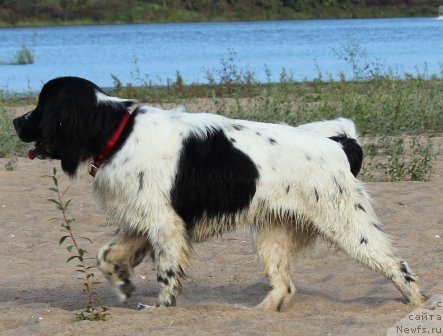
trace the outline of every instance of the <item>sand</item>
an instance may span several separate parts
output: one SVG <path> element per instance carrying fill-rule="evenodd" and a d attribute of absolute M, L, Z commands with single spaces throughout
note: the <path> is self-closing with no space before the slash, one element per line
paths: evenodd
<path fill-rule="evenodd" d="M 194 245 L 195 253 L 192 258 L 192 270 L 176 307 L 135 310 L 137 303 L 154 304 L 158 290 L 155 271 L 150 260 L 145 261 L 135 270 L 134 281 L 138 289 L 126 305 L 120 304 L 99 271 L 95 270 L 96 278 L 102 282 L 96 286 L 96 291 L 107 307 L 111 308 L 108 322 L 72 322 L 74 315 L 84 307 L 86 300 L 74 263 L 65 263 L 70 254 L 58 245 L 58 240 L 65 232 L 56 221 L 48 219 L 60 216 L 52 204 L 46 200 L 52 196 L 50 180 L 41 177 L 60 165 L 55 161 L 31 161 L 21 157 L 12 172 L 3 168 L 9 159 L 0 159 L 0 335 L 107 335 L 111 336 L 132 335 L 386 335 L 387 329 L 415 308 L 403 303 L 400 293 L 386 279 L 359 265 L 347 256 L 329 247 L 321 241 L 298 257 L 293 265 L 292 274 L 298 293 L 286 311 L 281 313 L 260 311 L 251 308 L 266 296 L 268 286 L 254 253 L 249 236 L 238 233 Z M 442 266 L 443 244 L 443 156 L 437 156 L 434 174 L 429 182 L 368 183 L 368 188 L 374 199 L 375 206 L 387 232 L 393 235 L 400 254 L 407 259 L 412 269 L 420 275 L 420 281 L 427 295 L 443 294 L 443 270 Z M 98 248 L 111 238 L 117 228 L 107 225 L 107 219 L 92 196 L 92 181 L 73 181 L 63 178 L 62 183 L 72 185 L 67 197 L 72 198 L 71 213 L 77 220 L 73 227 L 75 231 L 93 240 L 93 244 L 83 243 L 84 247 L 94 256 Z"/>

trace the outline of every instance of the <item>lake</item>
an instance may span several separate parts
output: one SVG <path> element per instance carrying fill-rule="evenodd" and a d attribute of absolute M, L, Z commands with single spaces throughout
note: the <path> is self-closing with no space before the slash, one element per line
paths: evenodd
<path fill-rule="evenodd" d="M 382 65 L 383 70 L 391 69 L 397 74 L 436 74 L 442 77 L 443 67 L 443 21 L 432 18 L 402 18 L 396 19 L 305 20 L 219 23 L 185 23 L 49 27 L 7 28 L 0 29 L 0 90 L 11 92 L 38 91 L 43 83 L 54 77 L 68 75 L 84 77 L 95 82 L 100 86 L 109 87 L 113 85 L 112 73 L 124 83 L 139 84 L 146 81 L 158 84 L 167 84 L 169 80 L 175 80 L 178 70 L 186 83 L 206 83 L 208 70 L 216 77 L 220 74 L 223 64 L 234 67 L 233 71 L 251 71 L 261 81 L 278 81 L 283 68 L 298 81 L 305 80 L 337 78 L 341 72 L 350 80 L 353 76 L 353 67 L 345 61 L 345 57 L 356 53 L 356 59 L 361 65 L 370 64 L 373 69 Z M 35 54 L 35 63 L 27 65 L 8 65 L 22 45 L 26 45 Z"/>

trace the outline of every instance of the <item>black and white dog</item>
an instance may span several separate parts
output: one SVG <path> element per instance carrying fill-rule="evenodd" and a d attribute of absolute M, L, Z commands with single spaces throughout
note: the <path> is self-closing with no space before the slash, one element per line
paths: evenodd
<path fill-rule="evenodd" d="M 123 300 L 129 297 L 134 288 L 130 281 L 133 268 L 141 262 L 147 253 L 151 253 L 157 266 L 160 289 L 157 306 L 174 306 L 181 289 L 181 281 L 189 267 L 192 240 L 202 240 L 243 227 L 250 228 L 258 257 L 273 288 L 257 307 L 280 311 L 285 308 L 296 291 L 290 276 L 290 266 L 293 255 L 319 236 L 331 243 L 359 262 L 380 273 L 392 281 L 409 303 L 417 305 L 425 300 L 406 262 L 397 256 L 389 238 L 382 230 L 363 183 L 355 178 L 361 166 L 362 152 L 357 142 L 354 124 L 349 120 L 341 119 L 304 125 L 299 127 L 229 119 L 219 115 L 200 113 L 186 113 L 182 109 L 164 110 L 125 99 L 108 96 L 91 81 L 74 77 L 62 77 L 50 81 L 43 86 L 35 110 L 13 120 L 16 131 L 21 141 L 37 143 L 28 155 L 32 157 L 60 159 L 63 170 L 72 177 L 93 174 L 95 193 L 114 222 L 120 226 L 119 234 L 98 252 L 98 266 Z"/>

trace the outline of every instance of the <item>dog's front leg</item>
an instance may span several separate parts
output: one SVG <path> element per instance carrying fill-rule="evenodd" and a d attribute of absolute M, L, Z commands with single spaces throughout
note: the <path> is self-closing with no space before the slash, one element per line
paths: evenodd
<path fill-rule="evenodd" d="M 157 301 L 156 306 L 175 306 L 177 297 L 181 292 L 181 281 L 185 275 L 185 273 L 189 266 L 189 257 L 191 249 L 188 237 L 182 220 L 174 215 L 169 217 L 167 221 L 161 221 L 157 227 L 150 231 L 150 237 L 157 266 L 157 278 L 160 288 L 159 295 Z"/>
<path fill-rule="evenodd" d="M 109 243 L 101 248 L 97 255 L 97 259 L 98 267 L 112 286 L 116 291 L 119 297 L 122 302 L 126 301 L 131 295 L 134 289 L 132 282 L 130 281 L 130 277 L 133 272 L 134 267 L 141 263 L 145 256 L 151 249 L 151 247 L 147 236 L 130 231 L 121 230 Z"/>

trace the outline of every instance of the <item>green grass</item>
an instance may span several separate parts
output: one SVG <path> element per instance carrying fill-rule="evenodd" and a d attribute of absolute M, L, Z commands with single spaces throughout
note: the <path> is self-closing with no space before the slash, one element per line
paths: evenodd
<path fill-rule="evenodd" d="M 13 117 L 5 108 L 1 107 L 1 101 L 0 104 L 0 157 L 6 157 L 25 156 L 27 152 L 28 145 L 23 143 L 17 138 L 12 122 Z"/>
<path fill-rule="evenodd" d="M 12 64 L 20 65 L 33 64 L 34 62 L 34 53 L 29 49 L 28 49 L 26 45 L 22 45 L 21 49 L 17 52 L 16 53 L 11 63 Z"/>
<path fill-rule="evenodd" d="M 14 107 L 26 106 L 27 105 L 32 105 L 36 103 L 36 97 L 32 95 L 21 96 L 15 95 L 9 95 L 7 96 L 0 91 L 0 157 L 14 158 L 18 156 L 27 156 L 29 145 L 22 142 L 16 136 L 12 121 L 14 116 L 12 111 Z M 9 166 L 12 170 L 14 160 L 11 160 Z"/>

